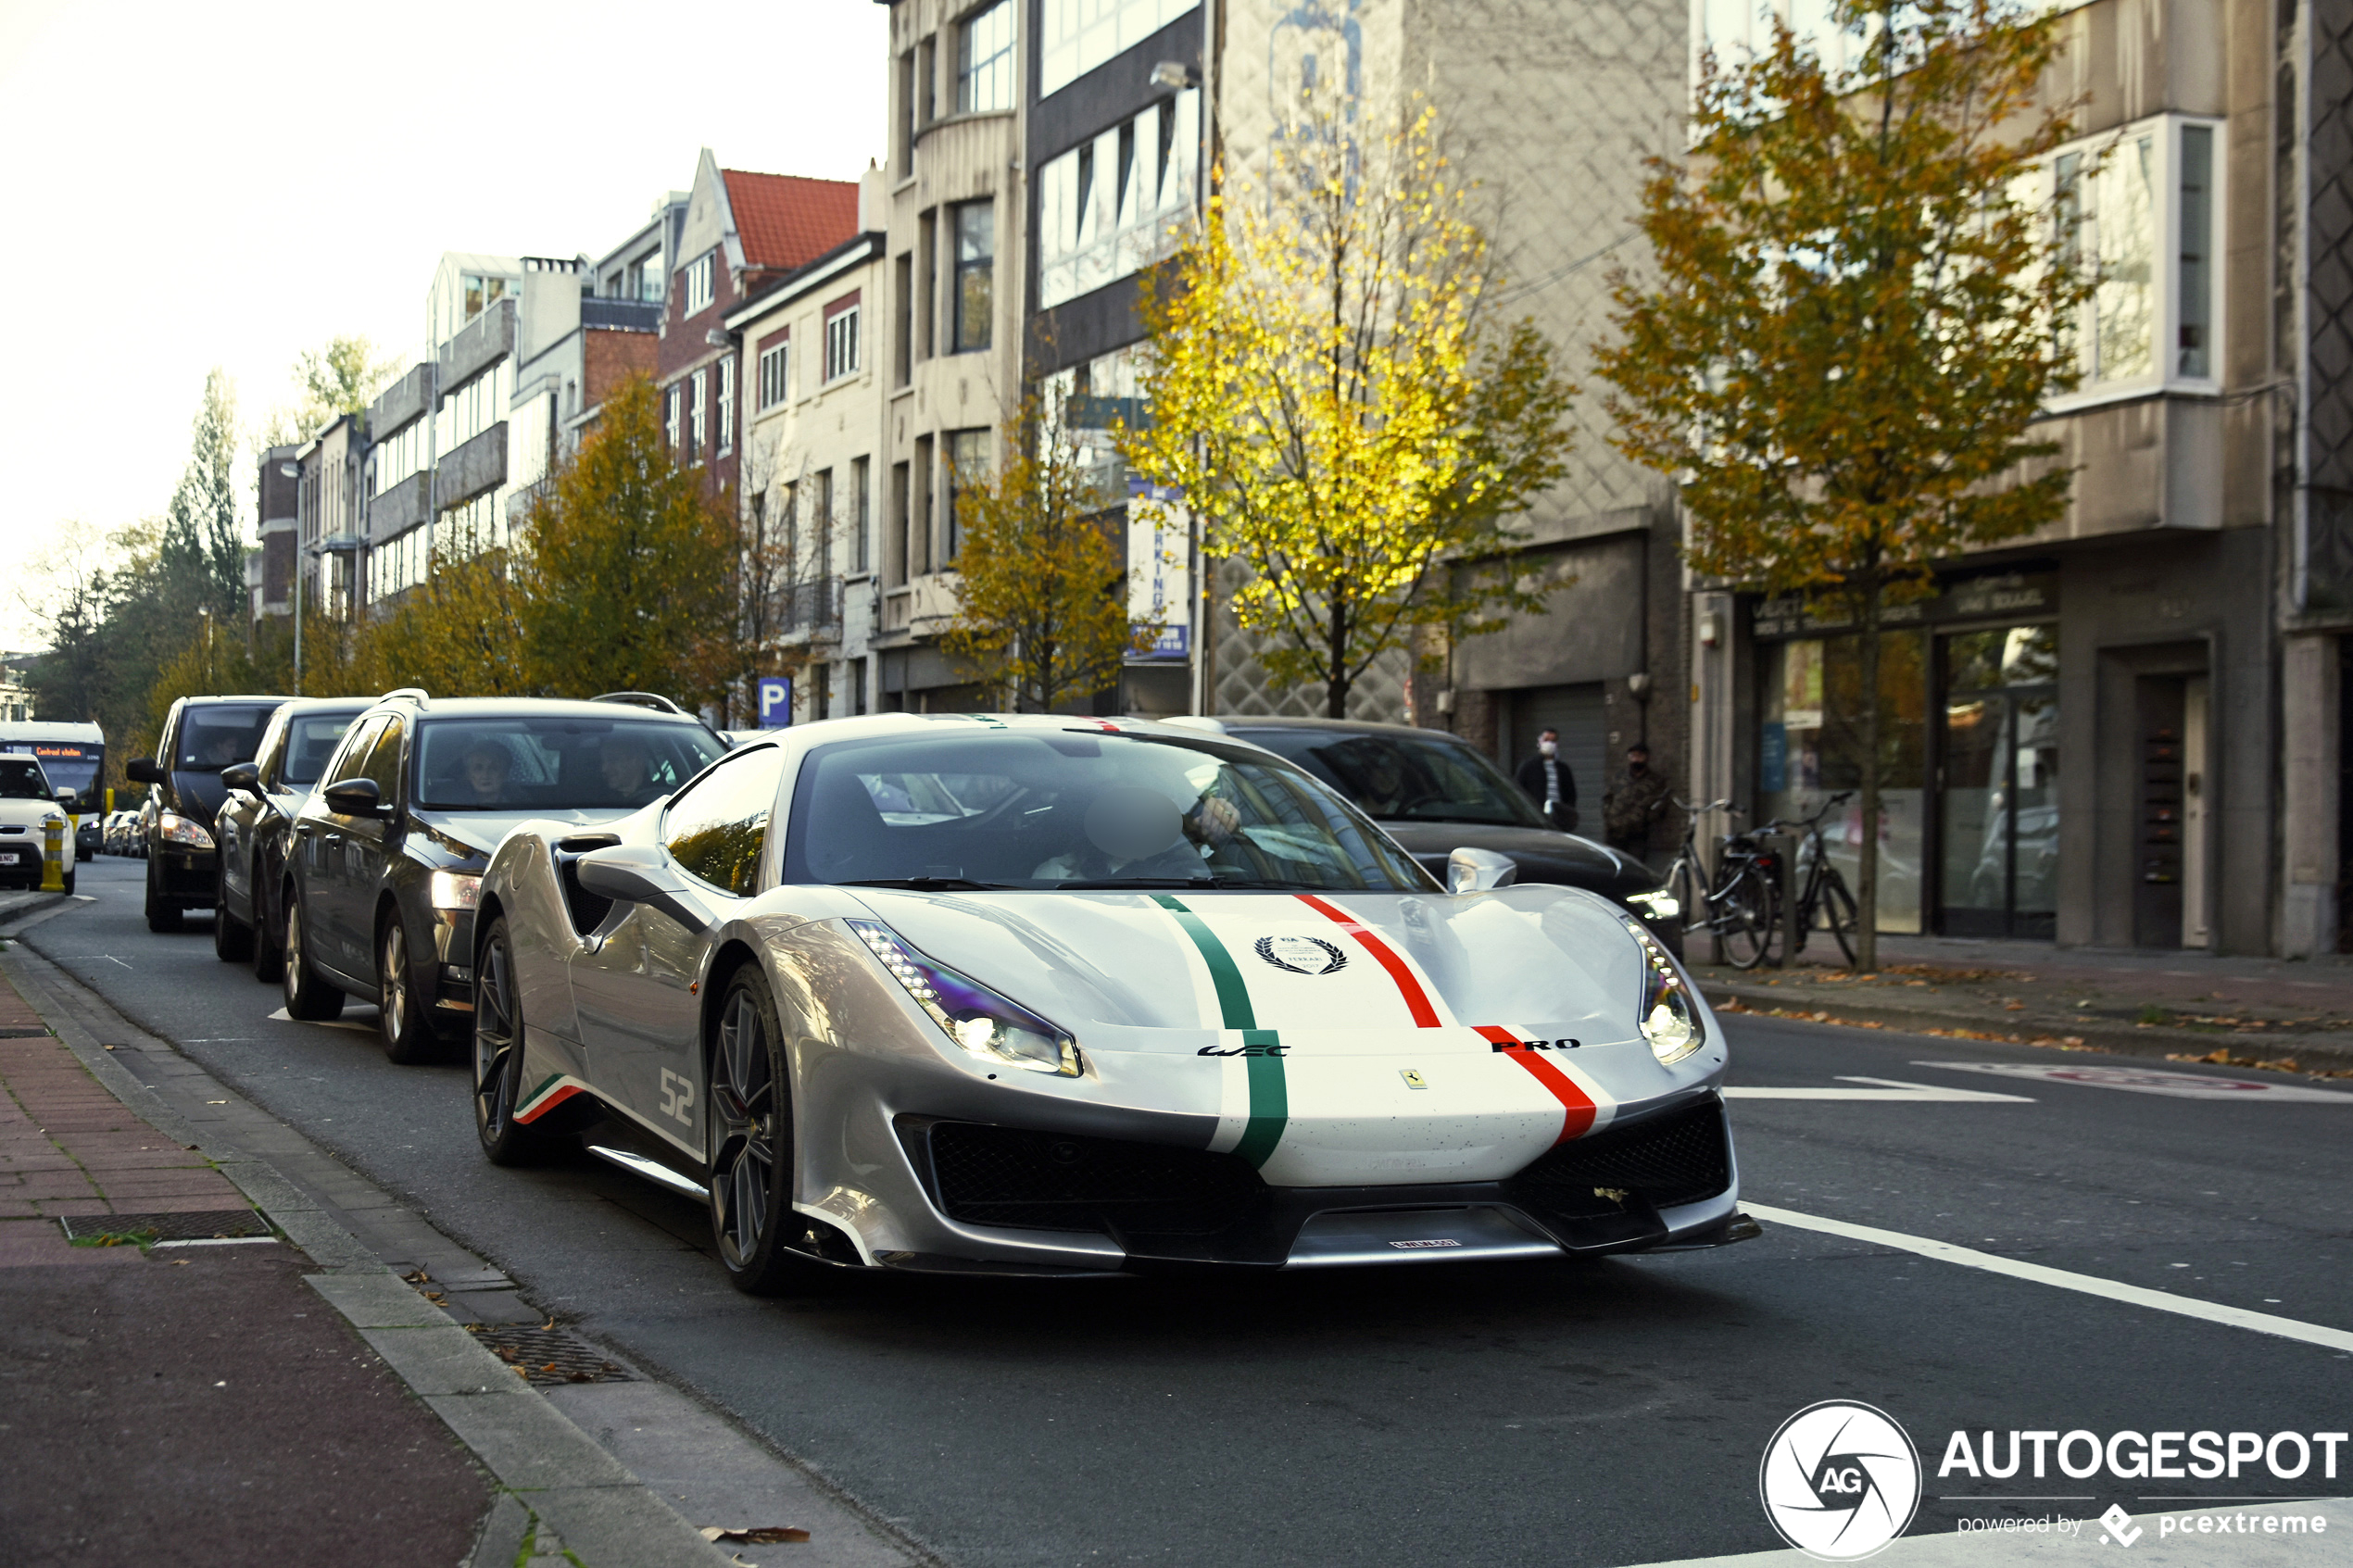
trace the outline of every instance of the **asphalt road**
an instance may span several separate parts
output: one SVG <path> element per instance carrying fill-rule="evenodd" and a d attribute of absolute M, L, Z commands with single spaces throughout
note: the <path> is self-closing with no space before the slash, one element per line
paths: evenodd
<path fill-rule="evenodd" d="M 1938 1459 L 1954 1429 L 2343 1431 L 2353 1425 L 2353 1354 L 1785 1226 L 1726 1250 L 1584 1265 L 1421 1268 L 1239 1281 L 1034 1286 L 860 1278 L 819 1298 L 771 1303 L 736 1295 L 709 1258 L 702 1211 L 592 1162 L 522 1173 L 491 1168 L 476 1152 L 462 1067 L 392 1067 L 367 1029 L 271 1022 L 279 994 L 214 959 L 201 916 L 178 935 L 150 935 L 139 916 L 139 863 L 103 858 L 81 871 L 91 903 L 32 928 L 24 939 L 252 1098 L 343 1157 L 520 1280 L 535 1298 L 711 1399 L 959 1564 L 1628 1564 L 1779 1547 L 1755 1499 L 1758 1460 L 1776 1427 L 1805 1405 L 1839 1397 L 1875 1404 L 1906 1425 L 1929 1467 L 1919 1530 L 1950 1530 L 1960 1518 L 2185 1508 L 2180 1496 L 2347 1496 L 2353 1479 L 2154 1481 L 1938 1478 Z M 1815 1090 L 1857 1076 L 2027 1097 L 2023 1101 L 1738 1099 L 1733 1113 L 1744 1198 L 2342 1329 L 2353 1329 L 2353 1100 L 2229 1103 L 1922 1064 L 1965 1062 L 2148 1069 L 2148 1062 L 1734 1017 L 1734 1084 Z"/>

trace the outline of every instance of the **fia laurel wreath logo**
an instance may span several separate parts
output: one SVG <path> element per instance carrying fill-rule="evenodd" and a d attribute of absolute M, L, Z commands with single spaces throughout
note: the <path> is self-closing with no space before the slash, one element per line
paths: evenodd
<path fill-rule="evenodd" d="M 1915 1447 L 1897 1423 L 1874 1407 L 1847 1401 L 1824 1401 L 1803 1409 L 1781 1424 L 1767 1447 L 1759 1475 L 1760 1497 L 1768 1520 L 1790 1545 L 1806 1555 L 1826 1562 L 1854 1562 L 1875 1554 L 1907 1528 L 1916 1512 L 1922 1490 L 1922 1470 Z"/>

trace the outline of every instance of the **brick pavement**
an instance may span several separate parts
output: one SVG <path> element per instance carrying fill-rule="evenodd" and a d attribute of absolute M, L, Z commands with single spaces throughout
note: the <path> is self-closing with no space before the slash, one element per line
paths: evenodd
<path fill-rule="evenodd" d="M 157 1213 L 240 1210 L 249 1206 L 238 1189 L 202 1157 L 151 1128 L 96 1082 L 62 1043 L 50 1035 L 28 1003 L 9 985 L 0 984 L 0 1220 L 114 1213 Z"/>

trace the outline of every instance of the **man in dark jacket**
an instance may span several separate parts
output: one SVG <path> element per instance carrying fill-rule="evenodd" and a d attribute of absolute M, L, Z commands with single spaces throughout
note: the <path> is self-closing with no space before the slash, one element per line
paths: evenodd
<path fill-rule="evenodd" d="M 1562 831 L 1574 831 L 1578 822 L 1576 787 L 1570 768 L 1560 757 L 1558 731 L 1548 727 L 1540 734 L 1537 755 L 1522 763 L 1516 777 L 1519 785 L 1539 806 L 1549 824 Z"/>
<path fill-rule="evenodd" d="M 1642 860 L 1649 856 L 1654 822 L 1659 817 L 1670 792 L 1665 778 L 1650 770 L 1648 748 L 1638 742 L 1627 749 L 1627 766 L 1604 798 L 1604 820 L 1608 845 Z"/>

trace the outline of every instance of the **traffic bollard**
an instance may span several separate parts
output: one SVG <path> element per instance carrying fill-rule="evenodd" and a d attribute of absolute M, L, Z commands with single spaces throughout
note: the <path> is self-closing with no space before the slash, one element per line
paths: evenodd
<path fill-rule="evenodd" d="M 64 892 L 62 861 L 61 858 L 66 835 L 65 826 L 60 821 L 53 819 L 44 824 L 44 871 L 41 891 L 57 893 Z"/>

